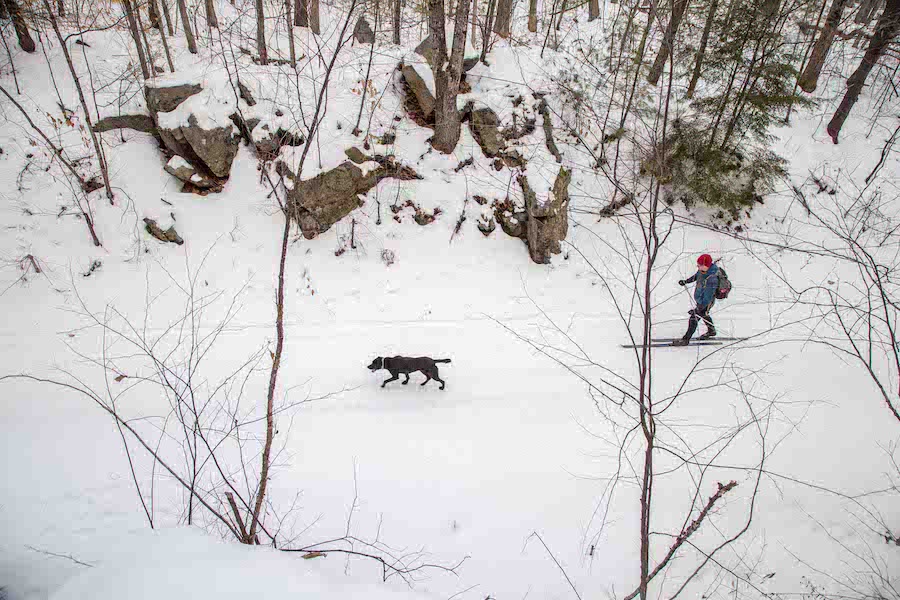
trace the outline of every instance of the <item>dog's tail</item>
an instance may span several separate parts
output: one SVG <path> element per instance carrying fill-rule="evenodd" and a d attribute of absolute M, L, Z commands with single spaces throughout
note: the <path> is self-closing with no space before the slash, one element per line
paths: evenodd
<path fill-rule="evenodd" d="M 436 363 L 450 363 L 451 361 L 451 359 L 438 359 L 433 361 Z"/>

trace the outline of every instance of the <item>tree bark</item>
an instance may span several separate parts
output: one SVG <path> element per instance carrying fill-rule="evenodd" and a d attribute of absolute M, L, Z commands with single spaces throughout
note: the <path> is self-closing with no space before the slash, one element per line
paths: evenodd
<path fill-rule="evenodd" d="M 600 15 L 600 11 L 599 0 L 589 0 L 589 4 L 588 6 L 589 10 L 589 14 L 588 21 L 590 22 L 596 20 Z"/>
<path fill-rule="evenodd" d="M 494 32 L 504 38 L 508 38 L 510 35 L 510 26 L 512 14 L 512 0 L 497 0 L 496 15 L 496 19 L 494 25 Z"/>
<path fill-rule="evenodd" d="M 306 4 L 307 0 L 296 0 L 294 8 L 294 26 L 307 27 L 309 26 L 308 12 Z"/>
<path fill-rule="evenodd" d="M 816 89 L 819 76 L 832 43 L 844 9 L 850 0 L 833 0 L 823 28 L 814 46 L 809 60 L 799 80 L 800 87 L 807 93 L 812 93 Z"/>
<path fill-rule="evenodd" d="M 169 37 L 174 37 L 174 30 L 170 13 L 168 5 L 166 0 L 160 0 L 163 14 L 166 23 L 166 27 L 168 32 Z"/>
<path fill-rule="evenodd" d="M 52 11 L 48 0 L 43 0 L 43 4 L 65 57 L 81 103 L 84 114 L 85 123 L 89 131 L 97 157 L 101 172 L 106 189 L 106 195 L 112 205 L 114 197 L 109 179 L 108 168 L 97 135 L 94 131 L 89 109 L 83 93 L 82 87 L 64 39 L 60 32 L 56 18 Z"/>
<path fill-rule="evenodd" d="M 7 11 L 13 23 L 17 36 L 20 47 L 23 50 L 30 53 L 35 52 L 36 48 L 35 44 L 29 32 L 17 0 L 4 0 Z"/>
<path fill-rule="evenodd" d="M 709 10 L 697 53 L 694 67 L 691 79 L 686 95 L 687 100 L 692 98 L 701 74 L 705 53 L 718 4 L 718 0 L 711 0 Z"/>
<path fill-rule="evenodd" d="M 478 29 L 477 23 L 478 11 L 478 0 L 472 0 L 472 5 L 470 9 L 471 17 L 471 32 L 470 37 L 473 48 L 475 47 L 476 40 Z"/>
<path fill-rule="evenodd" d="M 862 0 L 855 19 L 855 23 L 863 25 L 867 25 L 873 17 L 880 2 L 880 0 Z"/>
<path fill-rule="evenodd" d="M 0 19 L 5 19 L 9 18 L 9 14 L 7 10 L 6 4 L 4 0 L 0 0 Z"/>
<path fill-rule="evenodd" d="M 289 41 L 289 49 L 290 63 L 292 68 L 296 69 L 296 50 L 292 22 L 292 13 L 290 0 L 284 0 L 285 14 L 287 29 L 287 33 Z"/>
<path fill-rule="evenodd" d="M 672 12 L 665 32 L 663 41 L 648 77 L 648 82 L 652 85 L 656 85 L 661 77 L 664 66 L 669 57 L 672 52 L 673 46 L 679 25 L 688 6 L 690 0 L 675 0 L 672 8 Z"/>
<path fill-rule="evenodd" d="M 533 33 L 537 33 L 537 0 L 530 0 L 529 4 L 528 23 L 528 28 L 529 32 Z M 597 0 L 591 0 L 591 5 L 592 9 Z"/>
<path fill-rule="evenodd" d="M 456 14 L 451 55 L 448 62 L 446 47 L 445 17 L 443 0 L 429 0 L 429 21 L 434 42 L 433 47 L 433 58 L 435 86 L 435 133 L 432 139 L 432 146 L 439 151 L 445 153 L 451 153 L 458 142 L 461 132 L 461 123 L 456 104 L 463 64 L 469 10 L 470 6 L 469 2 L 461 2 Z"/>
<path fill-rule="evenodd" d="M 140 31 L 135 16 L 133 7 L 130 0 L 122 0 L 122 4 L 128 23 L 130 32 L 136 47 L 140 66 L 143 78 L 147 81 L 151 76 L 147 59 L 144 50 L 143 43 L 141 42 Z"/>
<path fill-rule="evenodd" d="M 265 17 L 264 0 L 256 0 L 255 4 L 256 8 L 257 39 L 257 43 L 260 65 L 266 65 L 268 61 L 268 57 L 265 33 Z M 182 2 L 185 0 L 180 0 L 178 1 Z"/>
<path fill-rule="evenodd" d="M 308 13 L 309 11 L 309 27 L 312 33 L 316 35 L 320 35 L 320 23 L 319 0 L 309 0 Z"/>
<path fill-rule="evenodd" d="M 149 1 L 147 6 L 149 23 L 152 28 L 159 29 L 162 27 L 160 19 L 160 15 L 156 3 L 152 1 Z"/>
<path fill-rule="evenodd" d="M 189 51 L 193 54 L 197 54 L 198 51 L 195 37 L 191 28 L 186 4 L 186 0 L 176 0 L 183 28 L 187 41 Z"/>
<path fill-rule="evenodd" d="M 892 39 L 900 33 L 900 0 L 888 0 L 885 8 L 878 20 L 875 31 L 867 51 L 856 70 L 847 81 L 847 90 L 843 99 L 827 127 L 827 131 L 832 139 L 833 143 L 837 144 L 840 131 L 846 119 L 857 100 L 864 86 L 870 72 L 884 53 Z"/>
<path fill-rule="evenodd" d="M 205 4 L 208 26 L 211 28 L 218 28 L 218 22 L 215 10 L 214 0 L 205 0 Z"/>
<path fill-rule="evenodd" d="M 149 0 L 149 7 L 152 7 L 157 16 L 157 27 L 160 33 L 165 55 L 171 72 L 174 73 L 175 69 L 171 55 L 167 37 L 165 30 L 161 23 L 159 21 L 159 10 L 156 4 L 157 0 Z"/>
<path fill-rule="evenodd" d="M 59 17 L 65 17 L 65 9 L 64 0 L 57 0 L 57 13 Z"/>
<path fill-rule="evenodd" d="M 394 0 L 392 8 L 393 8 L 393 42 L 396 46 L 401 44 L 401 0 Z"/>
<path fill-rule="evenodd" d="M 480 57 L 480 62 L 484 63 L 486 59 L 486 55 L 490 44 L 492 25 L 492 20 L 493 18 L 497 0 L 488 0 L 488 7 L 485 21 L 482 28 L 482 51 Z"/>

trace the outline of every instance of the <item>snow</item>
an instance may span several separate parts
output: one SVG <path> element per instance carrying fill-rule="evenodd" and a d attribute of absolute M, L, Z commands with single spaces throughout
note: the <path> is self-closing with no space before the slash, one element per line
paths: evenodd
<path fill-rule="evenodd" d="M 169 167 L 175 170 L 182 168 L 185 168 L 193 170 L 193 166 L 186 160 L 182 157 L 178 155 L 174 155 L 167 163 Z"/>
<path fill-rule="evenodd" d="M 622 258 L 641 251 L 639 231 L 628 218 L 600 221 L 590 212 L 610 200 L 611 186 L 581 147 L 557 138 L 572 174 L 570 244 L 550 265 L 534 265 L 521 241 L 497 231 L 485 238 L 475 225 L 491 209 L 464 202 L 477 193 L 491 200 L 521 196 L 512 169 L 494 170 L 465 127 L 454 154 L 440 155 L 426 143 L 432 132 L 404 118 L 394 70 L 405 50 L 379 45 L 371 78 L 377 110 L 361 120 L 373 153 L 391 154 L 424 177 L 414 182 L 384 181 L 365 196 L 363 206 L 313 241 L 291 238 L 287 268 L 286 347 L 276 398 L 281 406 L 267 517 L 295 547 L 353 535 L 357 551 L 424 552 L 424 562 L 451 566 L 466 558 L 457 575 L 432 570 L 420 573 L 409 588 L 395 577 L 384 584 L 379 564 L 335 553 L 315 559 L 224 541 L 223 527 L 204 515 L 186 528 L 185 494 L 129 441 L 142 491 L 153 494 L 155 531 L 148 528 L 121 438 L 107 415 L 78 393 L 19 380 L 2 382 L 0 409 L 0 587 L 9 599 L 277 596 L 478 599 L 574 597 L 557 561 L 583 597 L 628 594 L 637 583 L 638 492 L 631 482 L 637 444 L 622 432 L 622 411 L 596 400 L 582 380 L 509 331 L 580 357 L 577 370 L 592 381 L 607 369 L 631 378 L 635 357 L 617 346 L 628 337 L 604 286 L 628 299 L 631 272 Z M 0 350 L 4 374 L 21 372 L 62 379 L 70 372 L 97 389 L 122 392 L 121 409 L 170 453 L 180 446 L 159 432 L 172 413 L 166 397 L 155 388 L 105 380 L 97 369 L 106 352 L 126 356 L 115 364 L 128 376 L 153 372 L 85 323 L 84 311 L 114 319 L 116 310 L 155 339 L 184 314 L 186 289 L 222 297 L 203 312 L 208 333 L 234 303 L 238 313 L 218 337 L 197 376 L 210 388 L 258 351 L 264 360 L 248 377 L 244 408 L 251 417 L 261 412 L 275 334 L 273 306 L 282 221 L 249 147 L 241 146 L 224 192 L 204 197 L 180 193 L 180 184 L 162 170 L 163 156 L 149 135 L 104 133 L 117 204 L 93 193 L 92 209 L 102 248 L 92 246 L 62 171 L 45 148 L 29 144 L 25 122 L 9 109 L 0 125 L 0 191 L 3 195 Z M 859 524 L 870 506 L 897 530 L 897 496 L 864 494 L 887 487 L 898 435 L 865 375 L 821 345 L 805 343 L 809 333 L 805 322 L 787 330 L 777 344 L 725 353 L 734 368 L 764 374 L 746 396 L 702 389 L 683 397 L 668 410 L 671 449 L 700 454 L 747 418 L 747 398 L 781 400 L 767 416 L 769 460 L 749 535 L 719 558 L 739 576 L 770 593 L 799 595 L 861 565 L 840 545 L 883 562 L 887 573 L 900 571 L 897 552 Z M 677 284 L 701 251 L 723 257 L 736 291 L 714 311 L 720 334 L 751 335 L 797 318 L 779 274 L 798 288 L 854 278 L 853 270 L 836 262 L 761 250 L 725 235 L 677 223 L 656 286 L 657 333 L 677 336 L 686 324 L 687 298 Z M 182 126 L 193 113 L 204 127 L 229 126 L 233 110 L 291 131 L 308 119 L 324 77 L 313 36 L 297 28 L 298 53 L 306 56 L 298 90 L 289 67 L 267 70 L 240 56 L 240 75 L 258 102 L 253 108 L 236 99 L 219 53 L 206 47 L 196 58 L 174 39 L 177 73 L 159 82 L 203 82 L 204 90 L 161 119 Z M 849 120 L 840 147 L 829 143 L 819 114 L 809 112 L 778 131 L 777 150 L 792 159 L 790 181 L 800 184 L 810 172 L 848 173 L 857 184 L 871 170 L 888 131 L 882 122 L 868 138 L 866 119 Z M 554 90 L 549 74 L 572 65 L 565 53 L 497 41 L 489 61 L 470 71 L 471 100 L 495 110 L 505 126 L 512 122 L 511 97 Z M 365 142 L 353 134 L 369 48 L 346 48 L 327 93 L 329 106 L 300 175 L 305 180 L 346 160 L 345 148 Z M 694 540 L 706 549 L 743 526 L 762 444 L 752 426 L 723 451 L 723 462 L 748 469 L 716 469 L 706 474 L 698 493 L 705 500 L 720 482 L 739 481 Z M 775 244 L 788 237 L 820 241 L 822 232 L 786 219 L 804 214 L 785 185 L 756 209 L 747 228 Z M 380 384 L 387 376 L 364 368 L 377 355 L 451 357 L 440 369 L 448 387 Z M 658 479 L 654 531 L 678 531 L 693 506 L 693 482 L 670 473 Z M 515 145 L 527 159 L 529 184 L 545 199 L 561 166 L 545 150 L 539 115 L 536 131 Z M 132 50 L 123 32 L 90 32 L 85 50 L 103 77 L 116 78 Z M 39 115 L 55 111 L 57 97 L 42 57 L 14 53 L 17 70 L 29 73 L 26 108 Z M 706 350 L 659 350 L 654 387 L 670 394 Z M 750 593 L 734 575 L 712 567 L 685 593 L 720 598 Z M 142 232 L 144 216 L 175 225 L 185 245 L 160 244 Z M 443 209 L 433 223 L 395 222 L 390 207 L 409 200 L 426 212 Z M 52 51 L 53 68 L 65 105 L 79 104 L 61 55 Z M 340 12 L 323 4 L 323 56 L 330 56 Z M 676 586 L 699 555 L 685 551 L 664 583 Z M 98 103 L 112 114 L 118 94 L 114 85 L 99 92 Z M 900 169 L 895 153 L 884 167 L 889 192 Z M 18 260 L 30 253 L 40 262 L 42 274 L 23 271 Z M 284 148 L 279 158 L 296 169 L 303 148 Z M 60 131 L 67 148 L 84 143 L 80 131 Z M 396 145 L 378 146 L 374 137 L 396 132 Z M 239 13 L 227 3 L 219 3 L 223 21 Z M 550 94 L 551 112 L 561 115 L 563 99 Z M 283 33 L 275 35 L 273 53 L 286 51 Z M 661 538 L 653 557 L 663 555 L 669 539 Z M 251 470 L 259 448 L 248 440 Z M 476 164 L 456 172 L 458 164 L 471 156 Z M 124 107 L 141 109 L 139 92 Z M 843 85 L 835 78 L 824 96 Z M 84 277 L 95 259 L 103 266 Z M 469 217 L 454 235 L 462 211 Z"/>

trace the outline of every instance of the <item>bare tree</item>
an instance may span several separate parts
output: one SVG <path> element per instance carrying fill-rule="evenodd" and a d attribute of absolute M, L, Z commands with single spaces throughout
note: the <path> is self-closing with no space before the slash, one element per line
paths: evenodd
<path fill-rule="evenodd" d="M 706 50 L 718 5 L 718 0 L 710 0 L 709 9 L 697 52 L 693 71 L 686 95 L 687 100 L 692 98 L 701 74 Z"/>
<path fill-rule="evenodd" d="M 660 49 L 654 62 L 647 79 L 650 84 L 656 85 L 661 77 L 665 64 L 672 52 L 674 43 L 678 28 L 689 3 L 689 0 L 672 0 L 671 14 Z"/>
<path fill-rule="evenodd" d="M 256 38 L 259 57 L 259 64 L 264 65 L 268 64 L 268 56 L 265 27 L 265 11 L 264 0 L 255 0 L 256 30 Z"/>
<path fill-rule="evenodd" d="M 537 33 L 537 0 L 529 0 L 528 24 L 528 28 L 529 32 L 533 33 Z M 596 0 L 591 0 L 591 10 L 593 10 L 594 4 Z M 596 11 L 599 13 L 599 6 Z"/>
<path fill-rule="evenodd" d="M 215 10 L 215 0 L 205 0 L 205 4 L 207 19 L 207 23 L 210 28 L 218 28 L 218 22 Z"/>
<path fill-rule="evenodd" d="M 510 28 L 512 16 L 513 4 L 513 0 L 497 0 L 496 15 L 493 31 L 501 37 L 508 38 L 510 34 Z"/>
<path fill-rule="evenodd" d="M 2 0 L 12 22 L 17 36 L 20 48 L 26 52 L 30 53 L 35 52 L 36 47 L 24 19 L 18 0 Z"/>
<path fill-rule="evenodd" d="M 834 143 L 838 144 L 838 137 L 845 121 L 860 95 L 870 73 L 886 50 L 891 41 L 900 34 L 900 0 L 888 0 L 885 8 L 878 20 L 875 31 L 868 48 L 865 54 L 856 70 L 847 81 L 847 90 L 840 104 L 827 127 L 827 131 Z"/>
<path fill-rule="evenodd" d="M 137 52 L 142 75 L 145 80 L 149 80 L 151 76 L 150 68 L 146 57 L 144 47 L 141 38 L 140 31 L 133 7 L 130 0 L 122 0 L 122 5 L 128 21 L 130 33 L 135 45 Z"/>
<path fill-rule="evenodd" d="M 433 58 L 435 85 L 435 133 L 432 140 L 433 147 L 441 152 L 450 153 L 455 148 L 460 136 L 461 120 L 456 103 L 462 71 L 470 3 L 462 2 L 456 14 L 451 55 L 448 60 L 444 5 L 443 0 L 429 0 L 429 19 L 433 44 Z"/>
<path fill-rule="evenodd" d="M 198 50 L 195 37 L 192 30 L 186 3 L 186 0 L 176 0 L 183 29 L 187 42 L 189 51 L 193 54 L 197 54 Z"/>
<path fill-rule="evenodd" d="M 291 0 L 284 0 L 284 5 L 286 25 L 286 33 L 288 37 L 289 45 L 290 66 L 295 69 L 297 65 L 296 54 L 296 48 L 292 23 L 292 19 Z"/>
<path fill-rule="evenodd" d="M 822 70 L 826 58 L 829 52 L 845 7 L 849 4 L 849 0 L 833 0 L 822 29 L 815 43 L 809 60 L 799 80 L 800 87 L 807 93 L 812 93 L 816 89 L 819 76 Z"/>
<path fill-rule="evenodd" d="M 171 72 L 175 73 L 175 67 L 172 59 L 167 36 L 165 31 L 161 23 L 158 23 L 157 29 L 159 30 L 165 55 Z M 158 9 L 156 4 L 157 0 L 149 0 L 149 6 L 153 7 L 158 16 Z"/>
<path fill-rule="evenodd" d="M 174 30 L 167 0 L 160 0 L 162 10 L 166 25 L 167 30 L 169 37 L 174 37 Z"/>
<path fill-rule="evenodd" d="M 393 42 L 396 46 L 401 44 L 401 0 L 393 0 L 392 4 L 393 30 Z"/>
<path fill-rule="evenodd" d="M 588 4 L 589 10 L 589 14 L 588 21 L 590 22 L 595 20 L 600 17 L 600 13 L 599 0 L 589 0 Z"/>
<path fill-rule="evenodd" d="M 316 35 L 320 35 L 321 32 L 320 27 L 320 21 L 319 0 L 308 0 L 309 22 L 309 27 L 311 32 Z"/>
<path fill-rule="evenodd" d="M 90 133 L 106 191 L 106 195 L 112 205 L 114 196 L 109 180 L 108 167 L 101 145 L 93 128 L 93 123 L 77 72 L 63 37 L 59 29 L 56 18 L 47 0 L 43 0 L 43 4 L 66 60 L 77 91 L 84 114 L 85 123 Z"/>

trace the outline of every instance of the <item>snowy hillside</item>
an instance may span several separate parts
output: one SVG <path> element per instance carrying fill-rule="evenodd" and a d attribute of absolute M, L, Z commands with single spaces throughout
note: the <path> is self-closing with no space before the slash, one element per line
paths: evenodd
<path fill-rule="evenodd" d="M 684 98 L 709 3 L 691 7 L 658 86 L 645 81 L 680 1 L 659 9 L 606 1 L 567 9 L 540 2 L 536 33 L 529 32 L 527 3 L 512 4 L 511 37 L 489 36 L 482 63 L 484 4 L 460 53 L 453 52 L 453 16 L 447 16 L 448 73 L 465 73 L 449 108 L 464 120 L 452 153 L 433 148 L 443 124 L 439 78 L 417 47 L 428 31 L 429 3 L 402 5 L 401 44 L 393 44 L 393 12 L 353 0 L 315 4 L 322 33 L 291 25 L 291 4 L 266 2 L 269 64 L 260 64 L 254 2 L 212 2 L 219 27 L 207 26 L 205 3 L 188 3 L 199 48 L 150 24 L 152 3 L 134 5 L 151 70 L 145 77 L 120 2 L 55 6 L 23 1 L 20 9 L 36 41 L 35 53 L 20 48 L 10 19 L 2 19 L 8 51 L 0 63 L 0 138 L 2 361 L 0 372 L 0 599 L 289 596 L 392 598 L 900 598 L 900 496 L 896 276 L 900 185 L 895 54 L 886 53 L 834 143 L 825 128 L 880 21 L 852 22 L 866 1 L 847 11 L 815 92 L 769 119 L 764 92 L 754 97 L 753 63 L 766 54 L 737 20 L 737 51 L 715 23 L 708 74 L 748 67 L 744 103 L 714 123 L 694 119 L 732 104 L 712 75 L 699 82 L 694 104 Z M 726 270 L 735 290 L 711 309 L 720 341 L 675 348 L 650 340 L 683 336 L 694 288 L 679 286 L 707 252 Z M 748 201 L 731 207 L 703 203 L 700 134 L 723 132 L 725 190 Z M 801 56 L 829 14 L 819 1 L 774 8 Z M 366 368 L 374 358 L 398 356 L 437 358 L 445 389 L 413 372 L 408 386 Z M 759 83 L 779 99 L 781 65 Z M 779 169 L 754 171 L 772 151 L 785 160 Z M 105 187 L 91 125 L 109 168 Z M 367 43 L 361 15 L 374 27 L 375 44 Z M 67 57 L 80 78 L 87 116 Z"/>

